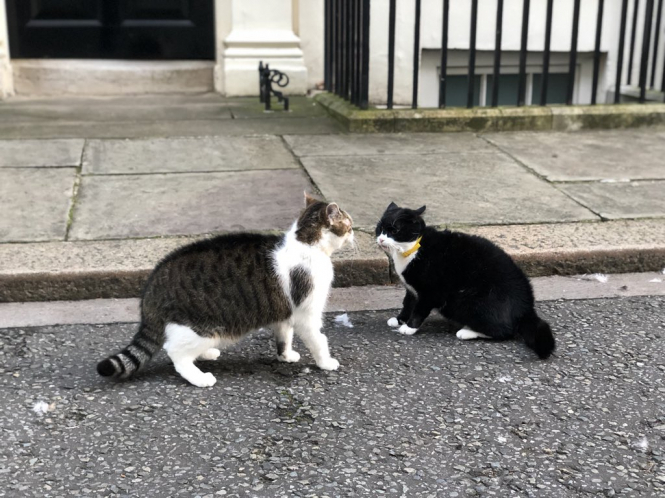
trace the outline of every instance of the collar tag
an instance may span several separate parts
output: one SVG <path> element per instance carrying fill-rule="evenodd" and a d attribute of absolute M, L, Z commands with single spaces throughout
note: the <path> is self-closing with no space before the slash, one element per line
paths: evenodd
<path fill-rule="evenodd" d="M 406 258 L 415 253 L 421 246 L 420 242 L 422 238 L 422 236 L 420 236 L 415 242 L 414 246 L 410 249 L 402 253 L 402 257 Z"/>

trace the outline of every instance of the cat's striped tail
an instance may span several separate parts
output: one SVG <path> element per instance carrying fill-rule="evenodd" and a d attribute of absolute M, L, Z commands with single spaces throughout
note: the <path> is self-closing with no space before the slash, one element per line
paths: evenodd
<path fill-rule="evenodd" d="M 127 378 L 133 375 L 143 368 L 162 347 L 164 340 L 163 330 L 158 333 L 145 325 L 141 324 L 138 331 L 128 346 L 120 352 L 108 357 L 97 364 L 97 371 L 101 376 L 108 377 Z"/>

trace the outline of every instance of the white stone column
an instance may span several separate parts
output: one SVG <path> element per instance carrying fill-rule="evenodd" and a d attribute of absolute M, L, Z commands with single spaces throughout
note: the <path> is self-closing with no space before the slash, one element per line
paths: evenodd
<path fill-rule="evenodd" d="M 298 0 L 216 0 L 217 47 L 217 62 L 215 70 L 215 82 L 216 90 L 228 96 L 258 96 L 259 91 L 258 72 L 259 61 L 286 73 L 290 79 L 290 83 L 285 89 L 286 94 L 304 94 L 307 89 L 307 71 L 299 38 L 294 31 L 294 4 L 298 5 Z"/>
<path fill-rule="evenodd" d="M 14 94 L 12 69 L 10 60 L 7 25 L 7 19 L 4 1 L 0 1 L 0 100 Z"/>

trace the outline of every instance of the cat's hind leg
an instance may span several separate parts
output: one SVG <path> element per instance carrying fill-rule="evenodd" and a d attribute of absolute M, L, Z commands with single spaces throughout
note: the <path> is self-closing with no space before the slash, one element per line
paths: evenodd
<path fill-rule="evenodd" d="M 277 348 L 277 352 L 279 361 L 290 363 L 297 362 L 300 360 L 300 354 L 292 349 L 294 329 L 293 330 L 293 325 L 290 321 L 286 321 L 275 324 L 273 327 Z"/>
<path fill-rule="evenodd" d="M 456 332 L 456 337 L 461 340 L 485 339 L 491 339 L 493 338 L 482 333 L 477 332 L 467 327 L 465 327 Z"/>
<path fill-rule="evenodd" d="M 216 380 L 212 373 L 203 373 L 193 362 L 198 358 L 208 354 L 218 343 L 217 339 L 200 336 L 189 327 L 171 323 L 166 325 L 165 332 L 166 340 L 164 344 L 164 348 L 171 359 L 177 372 L 186 380 L 192 384 L 201 387 L 209 387 L 214 385 Z"/>
<path fill-rule="evenodd" d="M 221 352 L 219 349 L 215 348 L 210 348 L 198 357 L 198 359 L 205 360 L 215 360 L 220 356 Z"/>

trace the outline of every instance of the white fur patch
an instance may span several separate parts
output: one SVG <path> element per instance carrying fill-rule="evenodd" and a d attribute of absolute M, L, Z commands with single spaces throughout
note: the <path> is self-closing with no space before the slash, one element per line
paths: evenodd
<path fill-rule="evenodd" d="M 197 334 L 189 327 L 177 324 L 169 323 L 165 329 L 165 339 L 164 348 L 171 359 L 177 372 L 186 380 L 192 384 L 201 387 L 209 387 L 215 384 L 216 380 L 212 373 L 203 373 L 194 363 L 195 360 L 208 352 L 220 343 L 219 338 L 208 338 L 202 337 Z M 224 341 L 231 343 L 232 341 Z"/>
<path fill-rule="evenodd" d="M 313 286 L 312 292 L 300 303 L 299 308 L 315 312 L 319 309 L 322 314 L 325 305 L 333 278 L 333 266 L 327 251 L 336 245 L 331 240 L 331 236 L 340 239 L 326 229 L 328 235 L 323 237 L 316 245 L 312 246 L 299 242 L 296 238 L 296 226 L 295 222 L 292 227 L 285 235 L 285 241 L 274 253 L 275 268 L 285 294 L 290 297 L 290 273 L 292 269 L 299 266 L 307 270 L 311 277 Z"/>
<path fill-rule="evenodd" d="M 396 317 L 392 317 L 387 321 L 387 325 L 394 328 L 399 327 L 399 322 L 397 318 Z"/>
<path fill-rule="evenodd" d="M 417 297 L 417 293 L 415 289 L 406 282 L 402 275 L 410 263 L 417 256 L 418 250 L 406 257 L 401 256 L 403 253 L 408 251 L 414 246 L 415 242 L 409 242 L 405 243 L 401 242 L 397 242 L 383 233 L 377 237 L 377 243 L 384 251 L 388 253 L 392 260 L 396 271 L 402 283 L 413 295 Z"/>
<path fill-rule="evenodd" d="M 465 328 L 459 330 L 456 334 L 457 338 L 463 340 L 470 340 L 482 338 L 485 339 L 491 339 L 491 337 L 481 333 L 477 332 L 465 327 Z"/>
<path fill-rule="evenodd" d="M 285 242 L 274 253 L 275 270 L 279 278 L 285 293 L 290 299 L 290 274 L 292 267 L 301 266 L 308 271 L 312 280 L 312 291 L 294 310 L 290 321 L 294 329 L 295 333 L 299 335 L 314 358 L 319 369 L 334 370 L 339 367 L 339 363 L 331 358 L 326 336 L 321 333 L 323 313 L 334 275 L 330 254 L 341 247 L 347 242 L 353 242 L 353 234 L 346 237 L 339 237 L 328 230 L 324 230 L 322 237 L 316 244 L 310 245 L 299 242 L 296 237 L 297 224 L 295 223 L 285 235 Z"/>
<path fill-rule="evenodd" d="M 282 353 L 282 354 L 278 356 L 278 360 L 282 362 L 290 363 L 294 363 L 299 361 L 300 359 L 300 354 L 293 350 L 287 350 Z"/>
<path fill-rule="evenodd" d="M 418 329 L 409 327 L 407 324 L 402 324 L 398 330 L 399 333 L 405 335 L 412 335 L 416 333 Z"/>
<path fill-rule="evenodd" d="M 199 359 L 204 360 L 215 360 L 219 357 L 221 353 L 219 349 L 215 348 L 210 348 L 201 355 L 200 354 Z"/>
<path fill-rule="evenodd" d="M 329 358 L 318 363 L 317 361 L 317 365 L 320 369 L 328 371 L 333 371 L 338 370 L 338 369 L 340 365 L 338 361 L 339 360 L 337 360 L 333 358 Z"/>

